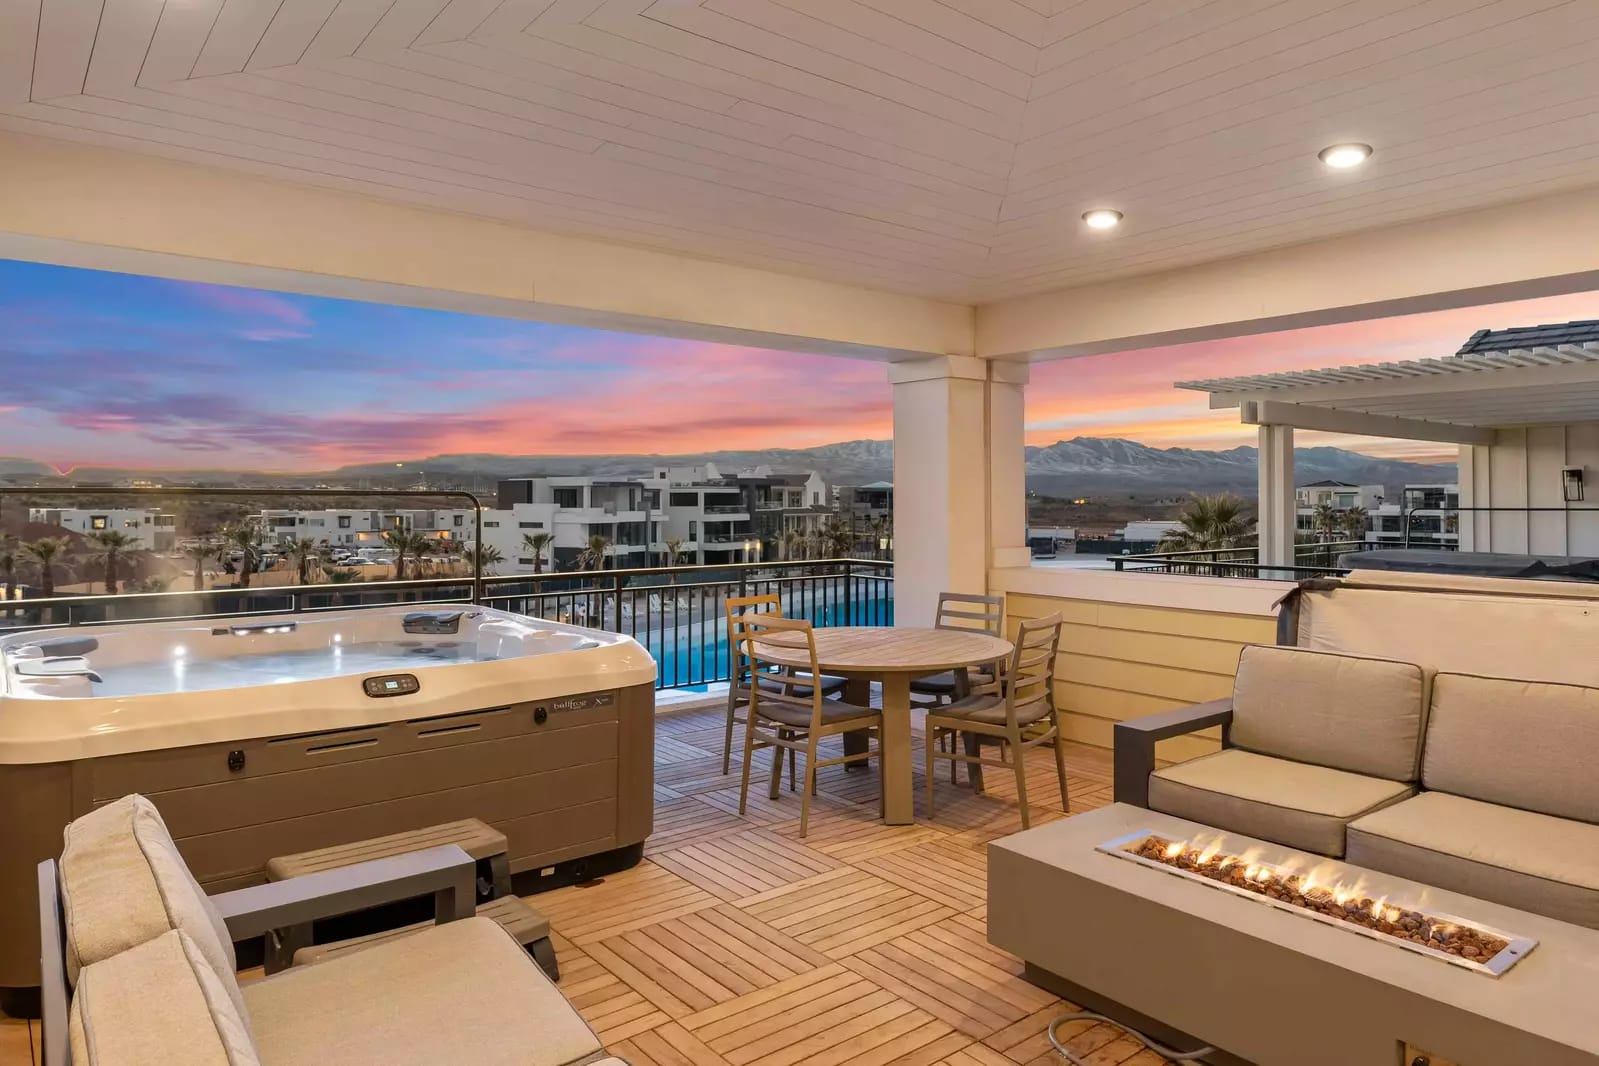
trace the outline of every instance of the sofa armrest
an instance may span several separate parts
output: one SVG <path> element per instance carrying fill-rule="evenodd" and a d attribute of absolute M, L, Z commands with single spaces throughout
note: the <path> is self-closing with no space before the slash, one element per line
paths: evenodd
<path fill-rule="evenodd" d="M 1149 777 L 1155 768 L 1155 746 L 1158 741 L 1187 734 L 1219 724 L 1225 730 L 1232 718 L 1232 704 L 1229 698 L 1118 722 L 1114 728 L 1114 801 L 1142 807 L 1148 807 Z"/>
<path fill-rule="evenodd" d="M 387 903 L 429 895 L 435 900 L 435 920 L 441 923 L 474 915 L 476 862 L 457 845 L 444 845 L 210 896 L 235 942 L 250 939 L 276 929 L 299 925 Z"/>

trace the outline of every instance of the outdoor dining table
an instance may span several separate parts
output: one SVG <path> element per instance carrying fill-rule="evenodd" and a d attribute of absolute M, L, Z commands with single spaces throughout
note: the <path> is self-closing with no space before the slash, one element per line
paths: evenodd
<path fill-rule="evenodd" d="M 824 627 L 813 630 L 819 668 L 822 674 L 843 677 L 849 682 L 844 699 L 863 707 L 869 704 L 869 683 L 879 681 L 882 693 L 881 771 L 884 781 L 883 814 L 887 825 L 913 824 L 914 789 L 912 780 L 910 683 L 918 677 L 988 665 L 1009 656 L 1014 649 L 1010 641 L 984 633 L 942 628 L 886 627 Z M 763 660 L 807 671 L 811 665 L 802 634 L 785 631 L 760 640 Z M 865 750 L 846 735 L 846 751 Z"/>

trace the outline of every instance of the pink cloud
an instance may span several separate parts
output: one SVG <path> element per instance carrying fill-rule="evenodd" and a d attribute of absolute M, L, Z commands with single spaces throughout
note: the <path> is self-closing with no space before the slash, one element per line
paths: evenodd
<path fill-rule="evenodd" d="M 272 319 L 290 325 L 304 327 L 311 325 L 311 320 L 304 310 L 289 298 L 263 291 L 204 284 L 184 285 L 184 291 L 191 293 L 201 302 L 214 309 L 244 316 Z"/>

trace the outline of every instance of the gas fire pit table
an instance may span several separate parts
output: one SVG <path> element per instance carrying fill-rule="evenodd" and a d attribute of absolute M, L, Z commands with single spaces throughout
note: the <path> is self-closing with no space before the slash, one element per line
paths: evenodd
<path fill-rule="evenodd" d="M 1028 980 L 1178 1047 L 1208 1044 L 1222 1050 L 1204 1062 L 1310 1066 L 1475 1066 L 1594 1066 L 1599 1063 L 1599 932 L 1131 806 L 1117 804 L 994 841 L 988 848 L 988 933 L 991 943 L 1024 959 Z"/>

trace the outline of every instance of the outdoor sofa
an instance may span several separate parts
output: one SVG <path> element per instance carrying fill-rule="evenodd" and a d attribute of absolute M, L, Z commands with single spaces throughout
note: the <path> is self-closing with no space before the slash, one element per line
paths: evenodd
<path fill-rule="evenodd" d="M 606 1055 L 594 1033 L 522 948 L 492 920 L 473 916 L 475 863 L 459 846 L 445 846 L 207 897 L 184 864 L 155 806 L 133 794 L 98 809 L 67 826 L 61 859 L 39 865 L 45 1066 L 118 1066 L 158 1062 L 172 1066 L 366 1066 L 469 1062 L 483 1066 L 626 1066 Z M 234 942 L 271 934 L 272 930 L 398 900 L 431 895 L 435 900 L 436 926 L 341 957 L 243 984 L 236 980 Z"/>
<path fill-rule="evenodd" d="M 1140 806 L 1592 928 L 1599 928 L 1599 742 L 1599 688 L 1432 671 L 1411 663 L 1282 646 L 1243 648 L 1232 698 L 1118 723 L 1115 730 L 1115 799 Z M 1222 751 L 1157 769 L 1157 741 L 1220 726 Z"/>

